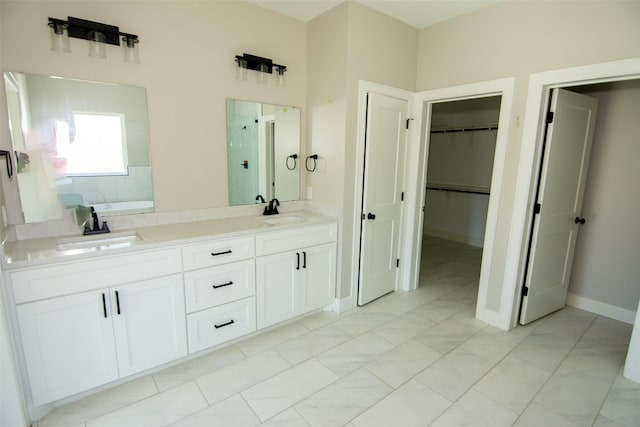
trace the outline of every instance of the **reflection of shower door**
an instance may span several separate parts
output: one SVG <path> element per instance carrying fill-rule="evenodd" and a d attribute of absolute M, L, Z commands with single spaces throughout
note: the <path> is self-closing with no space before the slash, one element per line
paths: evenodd
<path fill-rule="evenodd" d="M 275 196 L 275 153 L 274 155 L 275 147 L 275 123 L 274 119 L 269 121 L 265 122 L 265 163 L 265 177 L 266 187 L 265 196 L 266 200 L 272 200 Z"/>

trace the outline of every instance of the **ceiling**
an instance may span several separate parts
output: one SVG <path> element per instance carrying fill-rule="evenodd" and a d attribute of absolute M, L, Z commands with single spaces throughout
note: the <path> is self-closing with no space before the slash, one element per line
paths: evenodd
<path fill-rule="evenodd" d="M 497 3 L 502 0 L 353 0 L 359 3 L 406 23 L 418 29 L 422 29 L 435 24 L 473 11 Z M 250 2 L 306 22 L 346 0 L 249 0 Z"/>

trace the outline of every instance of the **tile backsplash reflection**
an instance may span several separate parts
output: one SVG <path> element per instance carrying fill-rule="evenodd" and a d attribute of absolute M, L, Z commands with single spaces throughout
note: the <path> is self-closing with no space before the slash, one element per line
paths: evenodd
<path fill-rule="evenodd" d="M 95 177 L 70 177 L 59 180 L 56 185 L 59 197 L 66 205 L 89 205 L 102 203 L 136 201 L 141 200 L 153 200 L 153 195 L 151 171 L 151 166 L 128 166 L 128 175 Z"/>

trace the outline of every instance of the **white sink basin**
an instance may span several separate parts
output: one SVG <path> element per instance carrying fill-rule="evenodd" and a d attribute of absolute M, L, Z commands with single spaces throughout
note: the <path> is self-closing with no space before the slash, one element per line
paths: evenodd
<path fill-rule="evenodd" d="M 308 220 L 304 217 L 299 215 L 290 215 L 282 216 L 278 215 L 273 217 L 262 219 L 264 223 L 272 225 L 276 225 L 297 222 L 302 222 Z"/>
<path fill-rule="evenodd" d="M 61 239 L 57 240 L 56 245 L 56 249 L 59 251 L 64 251 L 78 249 L 105 249 L 130 247 L 134 242 L 144 240 L 135 232 L 123 232 L 121 233 L 108 233 L 100 235 L 95 235 L 78 237 Z"/>

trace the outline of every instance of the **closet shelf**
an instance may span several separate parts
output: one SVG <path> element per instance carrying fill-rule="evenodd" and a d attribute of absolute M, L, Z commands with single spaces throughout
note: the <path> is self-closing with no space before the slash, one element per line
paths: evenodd
<path fill-rule="evenodd" d="M 431 183 L 426 185 L 426 189 L 429 190 L 445 191 L 462 193 L 490 195 L 490 188 L 482 187 L 465 186 Z"/>
<path fill-rule="evenodd" d="M 470 126 L 465 127 L 443 128 L 438 129 L 433 127 L 429 132 L 433 134 L 438 133 L 449 133 L 464 132 L 468 132 L 488 130 L 498 130 L 498 124 L 492 125 L 488 125 Z"/>

